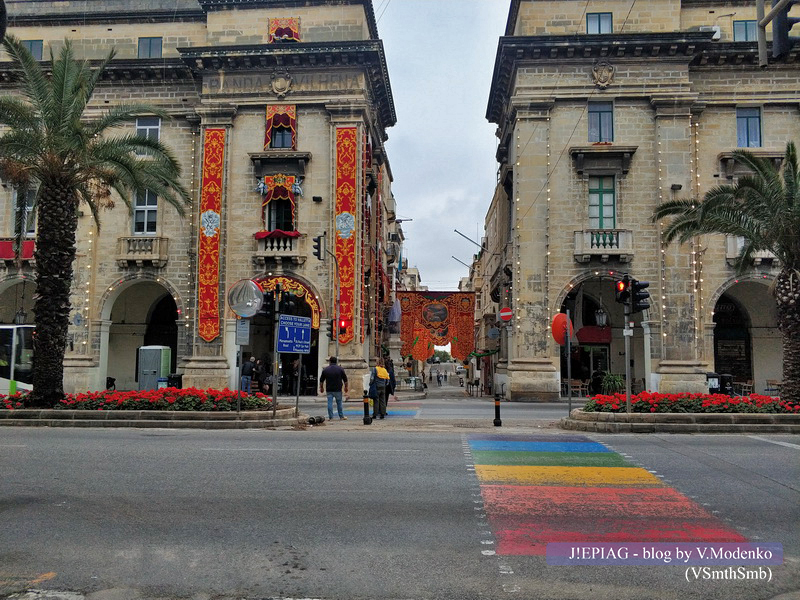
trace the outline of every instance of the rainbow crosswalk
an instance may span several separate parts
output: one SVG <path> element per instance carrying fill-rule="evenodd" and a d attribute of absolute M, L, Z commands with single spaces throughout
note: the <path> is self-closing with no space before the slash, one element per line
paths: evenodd
<path fill-rule="evenodd" d="M 497 555 L 545 555 L 548 542 L 747 542 L 744 537 L 712 515 L 695 502 L 668 486 L 647 470 L 630 464 L 622 456 L 583 436 L 569 435 L 472 435 L 467 438 L 489 523 L 495 535 Z"/>

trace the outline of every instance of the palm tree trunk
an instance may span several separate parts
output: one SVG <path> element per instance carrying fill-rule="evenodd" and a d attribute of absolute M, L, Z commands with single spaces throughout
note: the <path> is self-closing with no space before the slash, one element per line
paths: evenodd
<path fill-rule="evenodd" d="M 36 329 L 34 344 L 35 363 L 31 406 L 51 407 L 63 399 L 63 362 L 66 348 L 70 306 L 70 289 L 73 273 L 73 263 L 76 253 L 77 201 L 69 192 L 69 186 L 57 180 L 43 182 L 39 203 L 35 258 L 37 289 L 34 306 Z"/>
<path fill-rule="evenodd" d="M 795 402 L 800 401 L 800 273 L 797 269 L 785 267 L 777 277 L 774 290 L 778 311 L 778 325 L 782 333 L 783 351 L 783 384 L 781 390 L 781 396 L 783 400 Z"/>

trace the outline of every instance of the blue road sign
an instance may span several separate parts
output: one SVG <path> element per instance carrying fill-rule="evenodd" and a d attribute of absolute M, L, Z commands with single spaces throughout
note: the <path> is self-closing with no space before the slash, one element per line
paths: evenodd
<path fill-rule="evenodd" d="M 310 353 L 311 339 L 311 318 L 293 315 L 281 314 L 279 319 L 278 350 L 279 353 L 293 353 L 306 354 Z"/>

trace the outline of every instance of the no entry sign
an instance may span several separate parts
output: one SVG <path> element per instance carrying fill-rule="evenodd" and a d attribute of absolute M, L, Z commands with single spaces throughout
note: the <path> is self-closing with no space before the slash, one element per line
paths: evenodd
<path fill-rule="evenodd" d="M 499 315 L 500 319 L 504 321 L 510 321 L 512 317 L 513 313 L 511 308 L 506 307 L 500 310 Z"/>

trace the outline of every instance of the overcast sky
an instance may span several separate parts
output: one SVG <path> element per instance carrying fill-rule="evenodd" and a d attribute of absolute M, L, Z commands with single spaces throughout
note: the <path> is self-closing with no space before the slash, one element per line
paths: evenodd
<path fill-rule="evenodd" d="M 506 0 L 373 0 L 379 34 L 384 44 L 398 124 L 388 130 L 387 153 L 393 176 L 398 219 L 414 219 L 401 224 L 405 235 L 404 252 L 410 266 L 419 268 L 423 284 L 431 290 L 457 290 L 459 279 L 468 275 L 468 268 L 454 260 L 451 255 L 469 265 L 478 248 L 455 233 L 454 228 L 480 243 L 484 218 L 494 191 L 497 171 L 495 125 L 489 124 L 485 117 L 498 39 L 503 33 L 510 3 Z"/>

